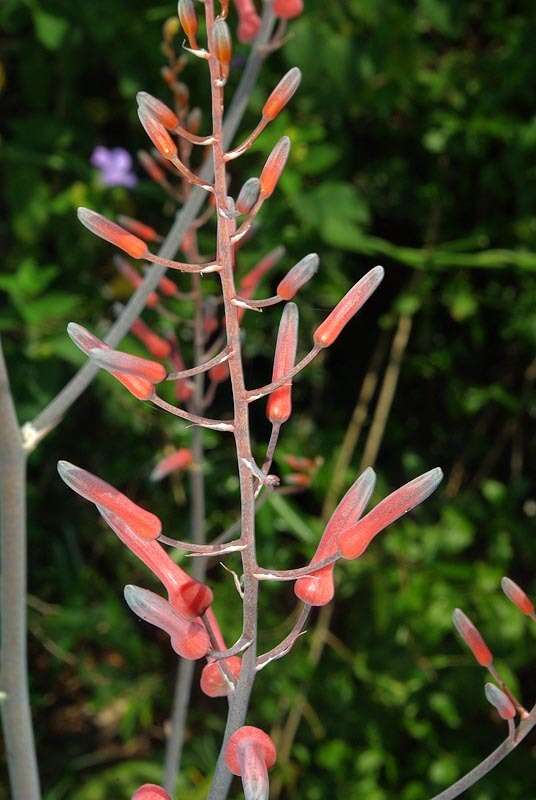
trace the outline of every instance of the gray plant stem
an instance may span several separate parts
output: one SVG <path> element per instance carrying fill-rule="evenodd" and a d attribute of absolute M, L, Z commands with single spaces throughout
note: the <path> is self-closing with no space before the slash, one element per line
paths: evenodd
<path fill-rule="evenodd" d="M 0 340 L 0 520 L 1 542 L 1 605 L 2 621 L 0 667 L 2 698 L 1 703 L 3 731 L 12 797 L 22 800 L 38 800 L 41 796 L 29 697 L 27 653 L 27 609 L 26 605 L 27 585 L 26 506 L 26 456 L 24 451 L 4 357 Z"/>
<path fill-rule="evenodd" d="M 229 146 L 240 124 L 263 62 L 268 54 L 267 46 L 274 28 L 274 18 L 271 8 L 271 2 L 265 2 L 260 31 L 252 49 L 242 76 L 229 108 L 223 129 L 223 143 L 225 147 Z M 37 439 L 41 439 L 60 422 L 64 415 L 90 384 L 100 369 L 88 361 L 74 376 L 59 393 L 32 422 L 33 434 Z M 166 267 L 151 266 L 143 282 L 133 294 L 107 335 L 106 342 L 113 347 L 117 346 L 129 331 L 132 324 L 139 316 L 144 308 L 149 294 L 156 289 L 160 279 L 166 272 Z M 198 187 L 194 187 L 188 200 L 177 214 L 173 224 L 158 253 L 161 257 L 172 259 L 177 252 L 184 235 L 197 216 L 207 196 L 206 192 Z M 200 176 L 203 181 L 210 182 L 214 173 L 210 158 L 201 171 Z"/>

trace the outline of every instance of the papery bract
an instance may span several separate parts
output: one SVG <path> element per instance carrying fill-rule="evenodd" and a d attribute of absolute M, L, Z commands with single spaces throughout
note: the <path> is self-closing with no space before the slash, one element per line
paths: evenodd
<path fill-rule="evenodd" d="M 430 496 L 442 480 L 443 474 L 441 468 L 435 468 L 409 482 L 392 493 L 371 510 L 366 516 L 355 525 L 348 528 L 340 533 L 338 537 L 339 551 L 344 558 L 354 559 L 362 555 L 372 540 L 377 534 Z"/>
<path fill-rule="evenodd" d="M 86 499 L 100 507 L 106 508 L 124 521 L 138 537 L 148 540 L 156 539 L 160 535 L 162 527 L 160 519 L 155 515 L 135 503 L 114 487 L 91 473 L 69 462 L 62 460 L 57 465 L 59 474 L 64 482 L 77 493 Z"/>
<path fill-rule="evenodd" d="M 283 76 L 266 101 L 263 107 L 262 112 L 263 117 L 267 120 L 273 120 L 287 104 L 296 92 L 300 84 L 302 75 L 301 70 L 297 67 L 293 67 Z"/>
<path fill-rule="evenodd" d="M 521 587 L 508 577 L 503 577 L 501 581 L 501 586 L 504 593 L 512 603 L 514 603 L 521 612 L 529 616 L 534 614 L 535 610 L 534 604 Z"/>
<path fill-rule="evenodd" d="M 80 206 L 77 211 L 77 216 L 80 221 L 86 228 L 99 237 L 113 244 L 129 254 L 132 257 L 138 259 L 143 258 L 147 253 L 147 246 L 145 242 L 122 228 L 118 225 L 105 217 L 89 209 Z"/>
<path fill-rule="evenodd" d="M 313 336 L 315 345 L 319 347 L 327 347 L 332 345 L 346 325 L 365 303 L 381 282 L 384 276 L 384 269 L 380 265 L 371 270 L 352 287 L 323 322 L 316 329 Z"/>
<path fill-rule="evenodd" d="M 296 263 L 278 285 L 276 292 L 278 296 L 287 301 L 293 299 L 297 292 L 311 279 L 318 269 L 319 261 L 319 256 L 315 253 L 311 253 L 304 257 L 297 264 Z"/>
<path fill-rule="evenodd" d="M 173 472 L 182 471 L 190 467 L 193 461 L 192 451 L 186 448 L 180 448 L 159 461 L 151 473 L 150 477 L 151 481 L 156 482 L 161 480 Z"/>
<path fill-rule="evenodd" d="M 178 613 L 188 618 L 196 618 L 202 615 L 212 602 L 212 591 L 206 586 L 190 576 L 169 557 L 161 545 L 155 541 L 144 540 L 137 535 L 122 518 L 105 508 L 98 506 L 100 514 L 122 542 L 157 576 L 167 591 L 169 602 Z"/>
<path fill-rule="evenodd" d="M 493 655 L 480 633 L 476 627 L 463 611 L 458 608 L 454 610 L 452 617 L 453 623 L 458 633 L 464 642 L 471 651 L 477 662 L 482 666 L 487 668 L 490 667 L 493 661 Z"/>
<path fill-rule="evenodd" d="M 286 164 L 290 150 L 290 140 L 288 136 L 283 136 L 274 147 L 269 156 L 263 168 L 259 177 L 260 185 L 260 196 L 265 199 L 271 196 L 275 189 Z"/>
<path fill-rule="evenodd" d="M 284 308 L 279 327 L 273 366 L 272 382 L 278 381 L 294 367 L 297 347 L 299 316 L 298 307 L 293 303 L 287 303 Z M 283 423 L 289 419 L 292 409 L 292 382 L 290 379 L 286 384 L 274 390 L 269 396 L 267 402 L 267 417 L 273 423 Z"/>
<path fill-rule="evenodd" d="M 338 550 L 338 536 L 346 529 L 357 522 L 361 516 L 372 494 L 376 479 L 373 469 L 368 467 L 358 478 L 344 496 L 333 513 L 325 529 L 319 544 L 311 562 L 319 561 L 336 554 Z M 299 578 L 294 585 L 294 592 L 300 600 L 314 606 L 322 606 L 330 602 L 334 594 L 333 565 L 326 566 L 306 577 Z"/>
<path fill-rule="evenodd" d="M 137 616 L 167 633 L 170 637 L 172 648 L 180 657 L 191 660 L 196 660 L 205 657 L 210 648 L 210 641 L 205 627 L 200 619 L 194 620 L 186 618 L 177 613 L 166 600 L 155 593 L 133 585 L 127 585 L 124 589 L 124 597 L 129 607 Z"/>

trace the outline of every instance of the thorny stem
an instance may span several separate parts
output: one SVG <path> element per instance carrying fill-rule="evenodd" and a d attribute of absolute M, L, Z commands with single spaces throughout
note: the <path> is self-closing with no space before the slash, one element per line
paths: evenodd
<path fill-rule="evenodd" d="M 1 600 L 2 622 L 1 656 L 1 689 L 5 696 L 0 704 L 9 775 L 13 799 L 38 800 L 41 796 L 31 716 L 28 681 L 27 648 L 27 613 L 26 606 L 27 584 L 26 507 L 25 491 L 26 471 L 26 456 L 23 448 L 6 366 L 0 342 L 0 515 L 1 543 Z"/>
<path fill-rule="evenodd" d="M 226 147 L 232 140 L 241 121 L 262 65 L 268 54 L 265 48 L 270 39 L 274 25 L 274 16 L 271 9 L 271 3 L 265 2 L 259 34 L 252 48 L 247 64 L 228 111 L 223 130 L 223 143 Z M 35 419 L 31 423 L 32 436 L 39 440 L 57 425 L 63 416 L 90 384 L 99 370 L 94 364 L 87 362 Z M 148 272 L 143 282 L 130 298 L 123 311 L 109 331 L 106 341 L 111 347 L 116 347 L 128 332 L 132 324 L 142 312 L 149 294 L 156 289 L 161 278 L 165 273 L 166 267 L 155 266 Z M 184 235 L 196 219 L 206 198 L 206 193 L 200 187 L 196 187 L 183 207 L 178 213 L 172 226 L 158 254 L 164 258 L 172 258 L 177 252 Z M 209 161 L 200 172 L 200 178 L 209 181 L 212 174 L 212 165 Z"/>

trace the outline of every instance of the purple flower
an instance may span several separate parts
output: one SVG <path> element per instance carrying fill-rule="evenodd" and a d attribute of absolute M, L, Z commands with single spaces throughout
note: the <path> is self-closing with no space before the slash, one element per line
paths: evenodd
<path fill-rule="evenodd" d="M 132 170 L 132 159 L 129 153 L 124 149 L 119 147 L 115 148 L 107 148 L 103 146 L 97 146 L 94 150 L 91 156 L 91 164 L 99 170 L 101 179 L 105 186 L 124 186 L 130 188 L 136 184 L 138 179 Z"/>

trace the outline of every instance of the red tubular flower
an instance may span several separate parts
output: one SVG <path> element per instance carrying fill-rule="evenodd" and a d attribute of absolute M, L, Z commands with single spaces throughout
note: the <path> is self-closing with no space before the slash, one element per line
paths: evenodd
<path fill-rule="evenodd" d="M 369 298 L 381 282 L 384 276 L 384 269 L 380 265 L 371 270 L 352 287 L 323 322 L 317 327 L 313 335 L 314 343 L 321 348 L 332 345 L 348 322 L 359 310 Z"/>
<path fill-rule="evenodd" d="M 443 475 L 441 468 L 435 468 L 409 482 L 392 493 L 383 500 L 356 524 L 340 533 L 338 539 L 339 550 L 342 556 L 347 559 L 355 559 L 363 554 L 374 537 L 381 531 L 428 498 L 437 487 L 442 479 Z"/>
<path fill-rule="evenodd" d="M 268 770 L 273 766 L 276 760 L 276 749 L 270 736 L 258 728 L 251 726 L 242 726 L 229 739 L 225 752 L 225 762 L 232 773 L 241 777 L 245 800 L 267 800 L 269 792 Z"/>
<path fill-rule="evenodd" d="M 145 242 L 122 228 L 118 225 L 105 217 L 87 208 L 79 207 L 77 211 L 78 218 L 83 225 L 94 234 L 103 239 L 113 244 L 124 251 L 132 257 L 138 259 L 144 258 L 147 253 L 147 246 Z"/>
<path fill-rule="evenodd" d="M 150 480 L 156 482 L 161 480 L 173 472 L 178 471 L 182 471 L 188 468 L 192 464 L 193 458 L 191 450 L 184 448 L 180 448 L 164 458 L 157 464 L 151 473 Z"/>
<path fill-rule="evenodd" d="M 198 49 L 197 41 L 196 39 L 198 28 L 198 20 L 192 0 L 179 0 L 178 5 L 178 15 L 183 29 L 188 39 L 190 47 L 195 50 Z"/>
<path fill-rule="evenodd" d="M 474 657 L 479 664 L 484 667 L 489 668 L 493 662 L 493 655 L 477 628 L 472 622 L 459 608 L 454 610 L 452 617 L 453 623 L 458 633 L 464 642 L 471 651 Z"/>
<path fill-rule="evenodd" d="M 177 147 L 164 126 L 153 116 L 146 106 L 140 106 L 138 109 L 138 116 L 142 125 L 158 152 L 167 159 L 172 159 L 177 156 Z"/>
<path fill-rule="evenodd" d="M 142 222 L 125 215 L 118 215 L 118 221 L 121 226 L 140 238 L 147 242 L 158 242 L 161 238 L 155 229 L 148 225 Z"/>
<path fill-rule="evenodd" d="M 319 256 L 315 253 L 311 253 L 304 257 L 297 264 L 296 263 L 278 285 L 276 292 L 278 296 L 287 301 L 293 299 L 297 292 L 311 279 L 318 269 L 319 263 Z"/>
<path fill-rule="evenodd" d="M 298 333 L 299 316 L 298 307 L 293 303 L 287 303 L 284 308 L 279 327 L 273 366 L 272 382 L 278 381 L 292 369 L 295 363 Z M 292 411 L 292 380 L 278 388 L 269 395 L 266 408 L 267 418 L 274 424 L 281 424 L 288 420 Z"/>
<path fill-rule="evenodd" d="M 504 593 L 511 602 L 515 604 L 522 613 L 529 616 L 534 614 L 535 610 L 534 604 L 524 591 L 514 581 L 507 577 L 503 577 L 501 581 L 501 586 Z"/>
<path fill-rule="evenodd" d="M 274 119 L 289 102 L 297 90 L 300 84 L 302 75 L 301 70 L 297 67 L 293 67 L 283 76 L 266 101 L 262 110 L 262 115 L 264 119 L 270 121 Z"/>
<path fill-rule="evenodd" d="M 196 618 L 202 615 L 210 605 L 213 599 L 212 592 L 207 586 L 192 578 L 173 561 L 158 542 L 141 539 L 128 524 L 125 520 L 103 507 L 97 506 L 101 515 L 123 543 L 154 573 L 165 587 L 171 606 L 180 614 L 189 619 Z"/>
<path fill-rule="evenodd" d="M 372 494 L 376 479 L 373 469 L 369 467 L 358 478 L 343 497 L 329 520 L 313 558 L 312 563 L 319 561 L 336 554 L 338 550 L 338 536 L 350 526 L 356 524 L 364 510 Z M 304 602 L 314 606 L 322 606 L 330 602 L 334 595 L 333 564 L 314 572 L 309 576 L 298 579 L 294 585 L 294 591 L 297 597 Z"/>
<path fill-rule="evenodd" d="M 495 708 L 503 720 L 512 720 L 516 715 L 516 711 L 515 707 L 509 698 L 503 691 L 493 684 L 489 682 L 485 684 L 485 696 L 489 703 L 495 707 Z"/>
<path fill-rule="evenodd" d="M 153 784 L 144 784 L 136 790 L 136 792 L 132 795 L 131 800 L 171 800 L 170 795 L 160 786 Z"/>
<path fill-rule="evenodd" d="M 253 41 L 256 37 L 260 27 L 261 21 L 252 0 L 235 0 L 235 3 L 239 19 L 237 34 L 239 41 L 244 43 Z"/>
<path fill-rule="evenodd" d="M 156 358 L 162 359 L 166 358 L 170 355 L 172 348 L 169 342 L 152 331 L 139 317 L 131 326 L 131 333 L 139 339 L 151 354 Z"/>
<path fill-rule="evenodd" d="M 96 505 L 112 512 L 129 526 L 135 535 L 145 540 L 154 540 L 160 535 L 162 528 L 161 521 L 157 516 L 136 504 L 114 487 L 91 473 L 67 461 L 59 460 L 57 467 L 61 478 L 70 488 L 83 497 Z"/>
<path fill-rule="evenodd" d="M 290 150 L 290 138 L 284 135 L 274 147 L 269 156 L 263 168 L 259 178 L 260 184 L 260 195 L 264 200 L 271 196 L 275 189 L 286 164 Z"/>
<path fill-rule="evenodd" d="M 116 255 L 114 258 L 114 264 L 122 276 L 136 289 L 143 283 L 143 279 L 139 273 L 136 270 L 124 257 Z M 159 298 L 156 292 L 150 292 L 147 299 L 147 306 L 154 309 L 159 303 Z"/>
<path fill-rule="evenodd" d="M 127 585 L 124 589 L 125 600 L 130 609 L 140 618 L 164 631 L 170 636 L 172 649 L 181 657 L 190 660 L 196 660 L 206 656 L 210 648 L 210 641 L 205 627 L 200 620 L 187 619 L 176 612 L 168 602 L 155 593 L 133 585 Z"/>
<path fill-rule="evenodd" d="M 132 355 L 119 351 L 108 349 L 95 348 L 89 351 L 88 355 L 97 365 L 113 374 L 118 372 L 136 377 L 152 384 L 157 384 L 163 381 L 167 375 L 166 369 L 160 363 L 144 358 Z"/>
<path fill-rule="evenodd" d="M 67 327 L 68 334 L 77 347 L 87 355 L 93 350 L 110 351 L 111 349 L 107 344 L 81 326 L 71 322 Z M 139 400 L 147 400 L 154 394 L 154 388 L 152 383 L 144 379 L 120 372 L 112 371 L 110 373 Z"/>
<path fill-rule="evenodd" d="M 214 54 L 220 64 L 222 75 L 225 79 L 228 76 L 232 54 L 232 49 L 231 38 L 228 26 L 224 19 L 219 18 L 215 21 L 213 30 L 214 36 Z"/>
<path fill-rule="evenodd" d="M 149 154 L 142 150 L 138 151 L 138 158 L 143 168 L 151 179 L 157 183 L 161 184 L 166 182 L 166 177 L 164 172 L 153 158 Z"/>
<path fill-rule="evenodd" d="M 240 214 L 245 214 L 249 213 L 257 201 L 260 191 L 260 183 L 258 178 L 252 177 L 247 180 L 243 185 L 236 200 L 235 207 Z"/>
<path fill-rule="evenodd" d="M 303 0 L 274 0 L 273 7 L 273 11 L 276 16 L 283 19 L 291 19 L 301 15 L 303 8 Z"/>
<path fill-rule="evenodd" d="M 146 108 L 157 120 L 159 123 L 169 130 L 174 130 L 179 124 L 179 120 L 175 113 L 163 102 L 146 92 L 137 92 L 136 98 L 139 106 Z"/>
<path fill-rule="evenodd" d="M 235 682 L 239 677 L 241 666 L 241 659 L 237 656 L 232 656 L 226 659 L 215 661 L 209 661 L 204 667 L 201 674 L 200 685 L 201 690 L 209 697 L 219 697 L 228 696 L 232 690 L 229 679 L 222 668 L 223 663 L 228 673 L 230 673 Z M 215 640 L 216 646 L 219 650 L 225 650 L 227 647 L 219 626 L 217 619 L 212 609 L 210 607 L 206 612 L 207 620 Z"/>

